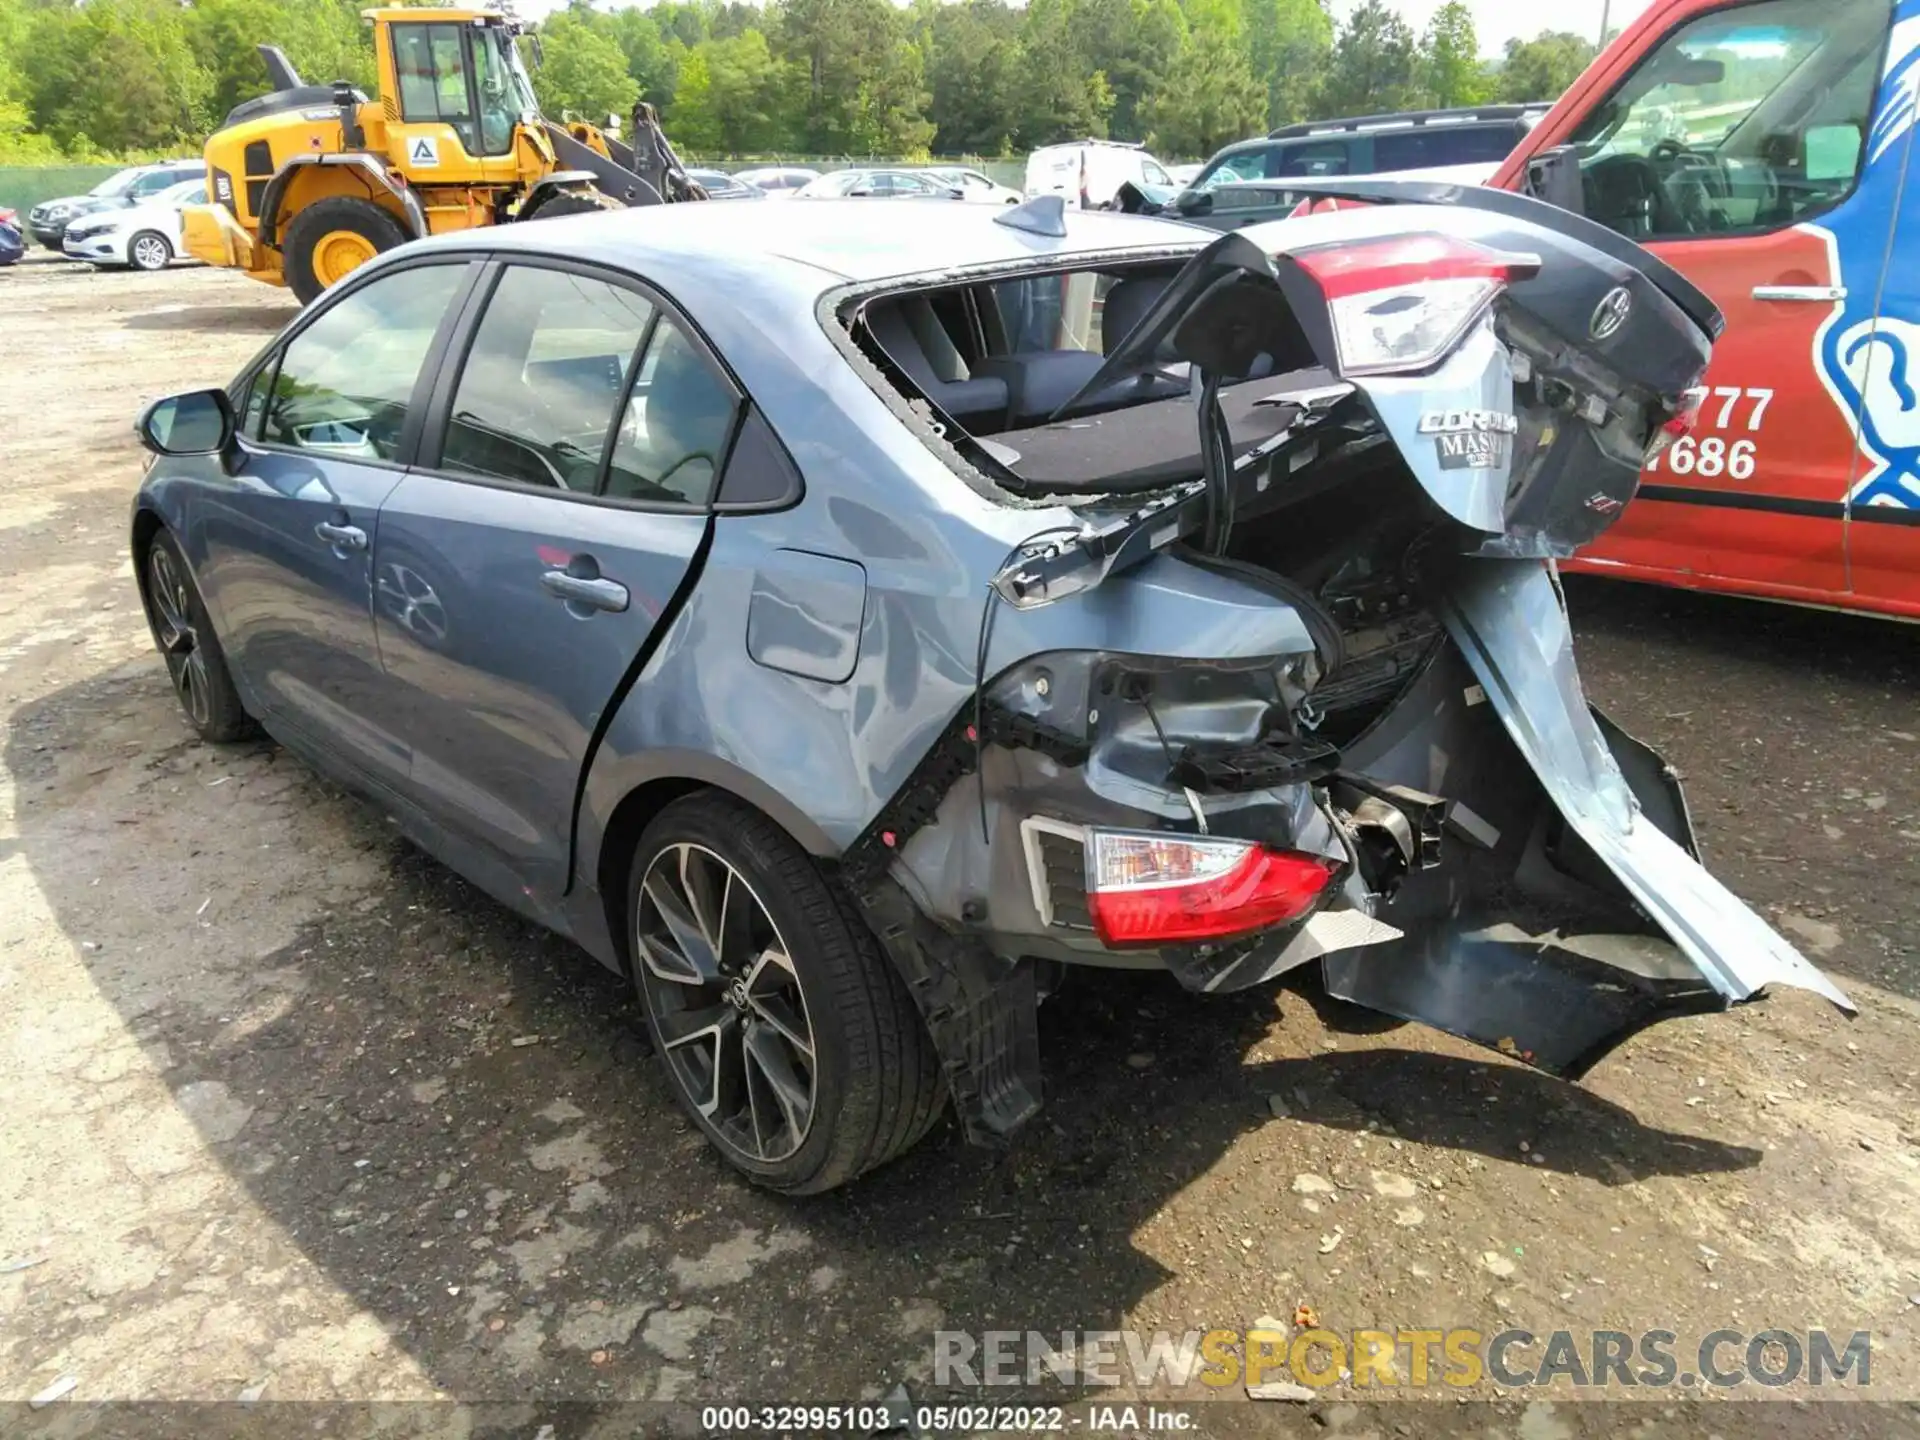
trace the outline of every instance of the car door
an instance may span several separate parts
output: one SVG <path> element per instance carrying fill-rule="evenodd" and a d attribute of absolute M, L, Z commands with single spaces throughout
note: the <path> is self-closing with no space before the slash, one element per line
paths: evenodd
<path fill-rule="evenodd" d="M 306 749 L 318 748 L 384 785 L 403 785 L 410 766 L 373 632 L 371 563 L 381 503 L 398 483 L 418 432 L 436 349 L 444 342 L 473 267 L 464 258 L 388 269 L 319 305 L 261 365 L 247 387 L 230 479 L 203 506 L 205 556 L 199 574 L 231 663 L 270 729 Z"/>
<path fill-rule="evenodd" d="M 420 462 L 384 501 L 374 555 L 375 623 L 386 668 L 404 696 L 413 800 L 466 846 L 475 871 L 505 877 L 536 911 L 568 885 L 573 804 L 592 737 L 643 659 L 654 631 L 692 575 L 707 534 L 711 493 L 740 398 L 689 328 L 658 296 L 622 277 L 559 261 L 515 261 L 492 268 L 485 298 L 438 385 Z"/>
<path fill-rule="evenodd" d="M 1841 595 L 1851 588 L 1846 567 L 1846 508 L 1855 468 L 1856 401 L 1837 387 L 1821 354 L 1832 330 L 1871 317 L 1892 211 L 1859 192 L 1857 182 L 1889 18 L 1889 0 L 1762 0 L 1693 14 L 1656 43 L 1568 137 L 1579 148 L 1587 214 L 1651 248 L 1711 296 L 1726 318 L 1704 382 L 1696 430 L 1647 466 L 1636 501 L 1584 558 L 1686 583 L 1796 598 Z M 1597 311 L 1591 322 L 1597 336 L 1607 319 Z"/>

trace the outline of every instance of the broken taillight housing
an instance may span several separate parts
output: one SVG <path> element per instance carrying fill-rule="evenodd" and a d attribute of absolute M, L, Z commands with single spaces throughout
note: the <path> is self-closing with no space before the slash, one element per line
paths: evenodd
<path fill-rule="evenodd" d="M 1338 867 L 1333 862 L 1237 840 L 1094 829 L 1087 836 L 1087 887 L 1091 922 L 1104 945 L 1117 948 L 1203 942 L 1240 936 L 1295 920 L 1314 909 Z"/>
<path fill-rule="evenodd" d="M 1421 233 L 1319 247 L 1294 253 L 1292 259 L 1318 283 L 1327 301 L 1341 373 L 1351 375 L 1427 369 L 1445 357 L 1509 281 L 1537 273 L 1541 262 L 1537 256 L 1499 251 L 1468 241 L 1439 234 Z"/>
<path fill-rule="evenodd" d="M 1702 390 L 1690 390 L 1685 396 L 1673 415 L 1655 431 L 1648 445 L 1643 461 L 1643 466 L 1650 465 L 1678 440 L 1690 434 L 1697 424 L 1704 394 Z"/>

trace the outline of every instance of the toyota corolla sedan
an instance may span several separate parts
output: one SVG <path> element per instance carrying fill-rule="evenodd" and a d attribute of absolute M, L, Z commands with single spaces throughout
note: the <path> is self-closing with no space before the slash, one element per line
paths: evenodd
<path fill-rule="evenodd" d="M 1533 201 L 1488 192 L 1445 205 L 1380 205 L 1215 234 L 1163 219 L 1066 212 L 1058 196 L 1009 207 L 879 207 L 852 228 L 832 206 L 792 208 L 775 233 L 740 227 L 726 207 L 690 205 L 464 232 L 397 249 L 327 293 L 228 385 L 159 401 L 138 427 L 153 457 L 133 510 L 132 551 L 148 618 L 187 718 L 211 742 L 259 728 L 389 811 L 414 841 L 507 905 L 566 935 L 636 984 L 674 1094 L 726 1160 L 754 1181 L 795 1193 L 832 1188 L 912 1146 L 949 1102 L 970 1140 L 1004 1140 L 1043 1104 L 1036 1008 L 1068 967 L 1154 967 L 1191 992 L 1233 991 L 1314 964 L 1336 996 L 1445 1029 L 1569 1080 L 1650 1023 L 1745 1002 L 1776 982 L 1847 998 L 1700 865 L 1673 772 L 1583 699 L 1553 561 L 1606 528 L 1632 494 L 1642 459 L 1680 436 L 1720 318 L 1706 297 L 1630 242 Z"/>

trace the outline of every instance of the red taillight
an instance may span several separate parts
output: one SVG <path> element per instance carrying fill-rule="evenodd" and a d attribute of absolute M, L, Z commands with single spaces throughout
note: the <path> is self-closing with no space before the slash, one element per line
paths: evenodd
<path fill-rule="evenodd" d="M 1316 905 L 1337 869 L 1334 863 L 1317 857 L 1278 851 L 1242 842 L 1168 836 L 1147 837 L 1095 831 L 1088 836 L 1088 899 L 1093 928 L 1107 947 L 1122 948 L 1203 942 L 1248 934 L 1301 918 Z"/>
<path fill-rule="evenodd" d="M 1487 314 L 1487 310 L 1509 281 L 1536 273 L 1540 263 L 1537 256 L 1501 252 L 1464 240 L 1433 233 L 1416 233 L 1309 248 L 1290 256 L 1324 293 L 1341 377 L 1426 370 L 1442 361 Z"/>
<path fill-rule="evenodd" d="M 1687 392 L 1675 413 L 1654 432 L 1642 463 L 1649 466 L 1678 440 L 1690 434 L 1697 424 L 1705 392 L 1699 388 Z"/>
<path fill-rule="evenodd" d="M 1537 256 L 1499 252 L 1469 241 L 1438 234 L 1421 233 L 1323 247 L 1296 253 L 1293 258 L 1319 283 L 1328 300 L 1430 280 L 1463 279 L 1489 279 L 1505 282 L 1535 274 L 1541 265 Z"/>

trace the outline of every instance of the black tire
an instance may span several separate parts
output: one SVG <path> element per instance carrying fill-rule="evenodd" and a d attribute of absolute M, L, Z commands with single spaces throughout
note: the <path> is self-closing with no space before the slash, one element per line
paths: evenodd
<path fill-rule="evenodd" d="M 597 213 L 625 208 L 618 200 L 595 188 L 583 188 L 562 191 L 545 196 L 531 213 L 520 217 L 522 222 L 583 214 Z"/>
<path fill-rule="evenodd" d="M 393 215 L 369 201 L 352 196 L 337 196 L 319 200 L 300 211 L 286 228 L 282 247 L 284 270 L 290 288 L 303 305 L 311 302 L 322 293 L 330 281 L 316 273 L 315 252 L 322 239 L 336 231 L 348 231 L 364 239 L 377 255 L 397 247 L 412 238 Z"/>
<path fill-rule="evenodd" d="M 171 242 L 157 232 L 141 231 L 131 238 L 127 245 L 128 267 L 137 271 L 154 272 L 164 269 L 174 258 Z"/>
<path fill-rule="evenodd" d="M 936 1054 L 906 987 L 849 899 L 792 838 L 760 812 L 724 793 L 708 790 L 685 797 L 664 808 L 647 827 L 636 848 L 628 886 L 627 929 L 634 956 L 633 974 L 668 1082 L 683 1108 L 730 1164 L 757 1184 L 786 1193 L 816 1193 L 835 1188 L 899 1155 L 925 1135 L 943 1108 L 944 1096 Z M 797 975 L 812 1051 L 812 1106 L 804 1137 L 790 1154 L 766 1160 L 751 1155 L 703 1110 L 669 1052 L 654 992 L 673 989 L 650 972 L 642 952 L 643 884 L 657 859 L 673 856 L 683 845 L 717 858 L 744 880 Z"/>
<path fill-rule="evenodd" d="M 174 691 L 190 724 L 204 740 L 219 744 L 250 738 L 257 729 L 242 704 L 214 629 L 184 556 L 171 534 L 163 529 L 154 534 L 140 563 L 139 579 L 142 602 L 156 645 L 165 659 Z"/>

